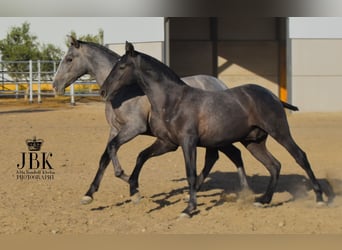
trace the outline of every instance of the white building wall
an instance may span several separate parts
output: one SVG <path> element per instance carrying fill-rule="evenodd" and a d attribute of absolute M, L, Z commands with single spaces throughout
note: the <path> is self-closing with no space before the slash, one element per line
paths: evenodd
<path fill-rule="evenodd" d="M 289 37 L 294 39 L 303 38 L 332 38 L 330 39 L 342 38 L 342 17 L 289 17 Z"/>
<path fill-rule="evenodd" d="M 306 112 L 311 112 L 342 111 L 342 97 L 341 99 L 342 86 L 342 18 L 289 18 L 289 39 L 288 43 L 289 63 L 288 78 L 289 100 L 295 105 L 299 106 L 300 110 Z"/>

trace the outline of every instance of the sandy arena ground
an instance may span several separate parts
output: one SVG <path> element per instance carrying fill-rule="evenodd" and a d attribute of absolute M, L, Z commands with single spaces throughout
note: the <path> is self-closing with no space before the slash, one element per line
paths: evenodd
<path fill-rule="evenodd" d="M 242 150 L 249 183 L 255 194 L 237 198 L 239 187 L 236 171 L 232 163 L 221 155 L 198 195 L 198 213 L 190 219 L 178 219 L 179 214 L 186 206 L 184 199 L 188 190 L 183 159 L 181 150 L 152 159 L 146 163 L 140 177 L 140 192 L 144 197 L 138 205 L 132 203 L 129 198 L 128 185 L 114 176 L 112 165 L 108 167 L 99 190 L 95 195 L 93 203 L 81 206 L 80 200 L 88 188 L 95 175 L 100 157 L 106 144 L 109 129 L 104 116 L 104 102 L 88 102 L 78 103 L 74 108 L 64 102 L 58 104 L 47 102 L 40 104 L 23 105 L 14 101 L 3 103 L 0 99 L 0 123 L 1 127 L 0 154 L 0 234 L 30 233 L 35 234 L 146 234 L 151 233 L 182 234 L 189 233 L 208 234 L 215 233 L 254 234 L 275 233 L 286 234 L 290 233 L 303 234 L 342 233 L 342 128 L 342 113 L 300 113 L 289 115 L 289 122 L 294 138 L 307 154 L 316 175 L 325 190 L 327 189 L 327 180 L 331 183 L 337 196 L 331 205 L 324 207 L 317 207 L 314 201 L 314 193 L 304 172 L 283 148 L 270 139 L 268 145 L 270 150 L 282 164 L 282 168 L 278 186 L 272 202 L 269 206 L 262 208 L 253 206 L 252 198 L 265 190 L 269 179 L 269 173 L 249 153 L 238 145 Z M 53 169 L 47 176 L 38 173 L 39 179 L 22 180 L 18 179 L 17 164 L 21 165 L 22 152 L 29 152 L 24 141 L 35 136 L 45 140 L 38 157 L 44 152 L 53 154 L 47 159 Z M 140 136 L 120 148 L 119 158 L 126 173 L 130 173 L 139 152 L 153 142 L 153 137 Z M 198 170 L 203 166 L 203 150 L 199 148 L 198 159 Z M 39 170 L 42 170 L 42 159 L 38 158 L 40 162 Z M 24 170 L 29 168 L 27 161 Z"/>

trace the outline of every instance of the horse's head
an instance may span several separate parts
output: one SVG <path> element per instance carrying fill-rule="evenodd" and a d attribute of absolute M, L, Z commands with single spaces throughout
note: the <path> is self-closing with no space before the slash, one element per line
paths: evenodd
<path fill-rule="evenodd" d="M 119 90 L 124 86 L 129 85 L 136 82 L 137 76 L 136 68 L 139 55 L 139 53 L 135 51 L 133 45 L 130 43 L 126 42 L 126 52 L 116 63 L 110 73 L 107 77 L 100 89 L 101 96 L 106 100 L 112 99 Z"/>
<path fill-rule="evenodd" d="M 80 77 L 88 72 L 86 61 L 82 52 L 82 44 L 77 40 L 73 37 L 69 37 L 70 46 L 66 54 L 62 60 L 54 77 L 53 86 L 57 93 L 62 95 L 66 91 L 64 90 Z"/>

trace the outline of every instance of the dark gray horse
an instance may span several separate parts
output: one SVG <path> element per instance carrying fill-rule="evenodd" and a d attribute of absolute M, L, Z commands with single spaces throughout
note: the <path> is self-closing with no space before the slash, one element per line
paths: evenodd
<path fill-rule="evenodd" d="M 129 179 L 122 169 L 117 156 L 117 152 L 120 146 L 132 139 L 136 136 L 140 134 L 152 135 L 149 126 L 148 121 L 151 107 L 149 101 L 137 84 L 124 88 L 120 91 L 115 99 L 105 104 L 105 112 L 107 120 L 110 126 L 110 132 L 108 142 L 100 160 L 98 170 L 95 177 L 86 194 L 82 199 L 82 204 L 89 204 L 93 199 L 93 195 L 98 189 L 105 170 L 111 159 L 114 166 L 115 175 L 128 183 Z M 64 94 L 65 89 L 80 77 L 85 74 L 93 75 L 96 79 L 97 83 L 101 86 L 107 76 L 119 58 L 117 54 L 103 46 L 96 44 L 79 41 L 71 37 L 70 40 L 70 47 L 60 64 L 57 72 L 54 78 L 53 86 L 59 94 Z M 216 91 L 228 89 L 223 82 L 214 77 L 203 75 L 182 78 L 184 81 L 191 86 L 203 89 Z M 248 189 L 248 186 L 241 156 L 240 150 L 232 145 L 220 149 L 225 154 L 231 159 L 238 169 L 238 173 L 242 188 Z M 217 149 L 208 148 L 206 152 L 204 169 L 199 176 L 197 189 L 199 189 L 201 184 L 209 173 L 213 165 L 218 158 L 218 153 Z M 140 169 L 134 171 L 135 175 L 134 182 L 130 182 L 131 186 L 130 191 L 131 195 L 136 194 L 136 198 L 139 198 L 138 187 L 138 176 Z M 148 155 L 149 150 L 145 150 L 143 155 Z"/>
<path fill-rule="evenodd" d="M 300 166 L 305 170 L 313 185 L 317 203 L 323 203 L 322 190 L 312 170 L 305 153 L 295 142 L 291 135 L 283 105 L 275 95 L 268 90 L 258 85 L 249 84 L 223 91 L 210 92 L 189 87 L 169 68 L 155 59 L 145 54 L 135 51 L 132 44 L 126 43 L 126 53 L 116 64 L 101 88 L 101 95 L 106 99 L 113 99 L 120 90 L 134 83 L 138 84 L 147 96 L 151 104 L 150 128 L 158 138 L 151 147 L 151 156 L 153 152 L 169 151 L 181 146 L 184 155 L 187 177 L 190 193 L 190 197 L 188 205 L 182 214 L 190 217 L 196 209 L 196 146 L 202 146 L 212 148 L 220 148 L 239 141 L 267 168 L 271 176 L 267 191 L 255 201 L 265 204 L 271 201 L 279 176 L 281 166 L 280 162 L 273 157 L 266 147 L 266 139 L 269 134 L 279 143 L 286 148 Z M 137 170 L 142 166 L 136 166 Z"/>

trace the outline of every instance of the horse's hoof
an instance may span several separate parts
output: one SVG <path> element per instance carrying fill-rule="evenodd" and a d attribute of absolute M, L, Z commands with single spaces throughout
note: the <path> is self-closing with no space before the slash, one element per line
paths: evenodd
<path fill-rule="evenodd" d="M 92 197 L 88 196 L 84 196 L 81 200 L 81 204 L 84 205 L 86 205 L 92 203 L 93 199 Z"/>
<path fill-rule="evenodd" d="M 124 173 L 122 173 L 120 177 L 121 179 L 128 183 L 129 183 L 129 176 L 128 176 Z"/>
<path fill-rule="evenodd" d="M 135 193 L 132 197 L 131 195 L 131 200 L 134 204 L 138 204 L 141 200 L 142 198 L 140 194 L 140 192 Z"/>
<path fill-rule="evenodd" d="M 188 213 L 182 212 L 179 217 L 179 219 L 190 219 L 191 217 Z"/>
<path fill-rule="evenodd" d="M 327 204 L 325 202 L 321 201 L 316 203 L 316 207 L 320 208 L 325 207 L 327 207 Z"/>
<path fill-rule="evenodd" d="M 187 194 L 183 196 L 185 197 L 182 199 L 186 202 L 189 202 L 190 200 L 190 196 L 191 195 Z"/>
<path fill-rule="evenodd" d="M 267 206 L 267 204 L 264 204 L 260 202 L 254 202 L 253 204 L 254 206 L 259 208 L 263 208 Z"/>
<path fill-rule="evenodd" d="M 327 205 L 332 205 L 334 201 L 335 197 L 336 196 L 330 196 L 332 197 L 328 197 Z"/>

